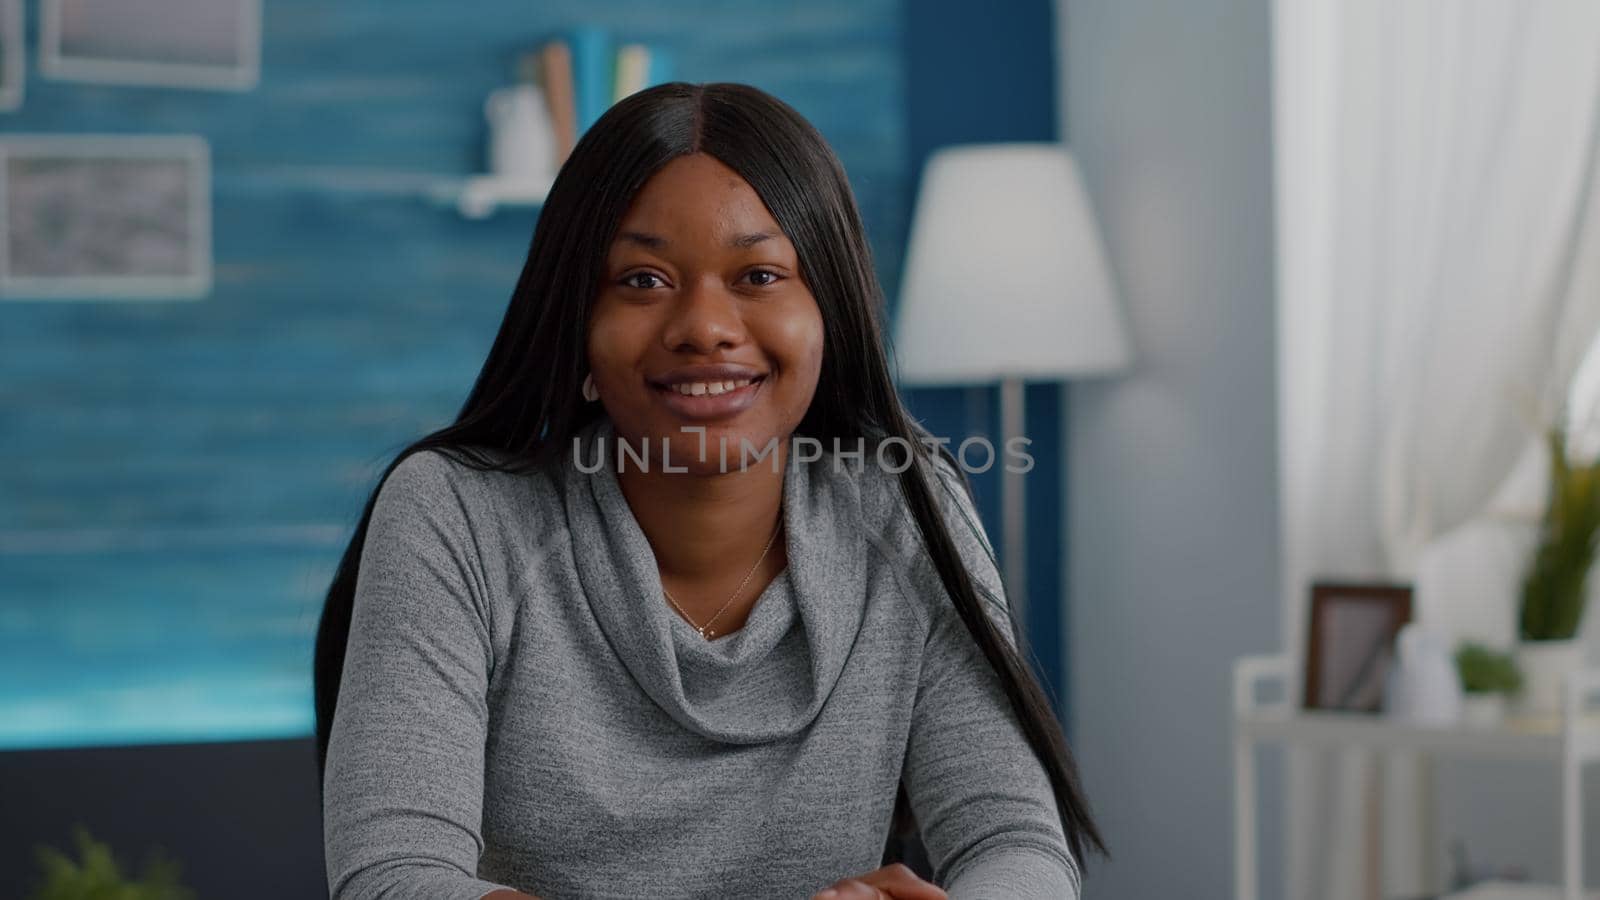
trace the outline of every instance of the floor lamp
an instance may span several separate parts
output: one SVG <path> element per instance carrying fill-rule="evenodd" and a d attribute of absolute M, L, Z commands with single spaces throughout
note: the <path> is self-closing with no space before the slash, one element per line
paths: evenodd
<path fill-rule="evenodd" d="M 935 152 L 927 162 L 915 209 L 894 334 L 895 357 L 902 385 L 1000 384 L 1003 444 L 996 448 L 995 464 L 1003 466 L 1002 579 L 1019 625 L 1026 630 L 1027 612 L 1024 474 L 1005 464 L 1013 439 L 1024 437 L 1024 385 L 1028 381 L 1054 381 L 1113 373 L 1128 366 L 1131 355 L 1103 243 L 1075 160 L 1063 145 L 1052 143 L 954 145 Z"/>

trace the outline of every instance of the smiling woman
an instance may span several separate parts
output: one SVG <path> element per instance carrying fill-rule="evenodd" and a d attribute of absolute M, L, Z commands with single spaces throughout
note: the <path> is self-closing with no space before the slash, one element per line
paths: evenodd
<path fill-rule="evenodd" d="M 1018 647 L 1003 588 L 960 467 L 900 406 L 883 347 L 880 291 L 846 175 L 820 135 L 788 105 L 747 85 L 671 83 L 636 93 L 613 106 L 580 140 L 554 183 L 500 331 L 457 421 L 400 452 L 375 491 L 330 587 L 318 635 L 315 675 L 328 882 L 333 899 L 796 896 L 1076 898 L 1084 854 L 1102 848 L 1060 728 Z M 894 837 L 915 827 L 932 870 L 897 864 Z M 594 468 L 610 441 L 636 451 Z M 792 451 L 799 437 L 833 449 L 816 455 Z M 884 448 L 910 450 L 885 466 Z"/>
<path fill-rule="evenodd" d="M 797 252 L 755 190 L 727 165 L 703 151 L 680 156 L 663 166 L 633 198 L 606 257 L 603 283 L 595 298 L 588 338 L 588 355 L 595 386 L 622 438 L 634 440 L 652 437 L 657 447 L 673 445 L 675 459 L 692 459 L 700 472 L 711 463 L 683 446 L 701 437 L 678 432 L 684 425 L 701 425 L 706 444 L 738 446 L 741 438 L 759 447 L 792 434 L 810 405 L 821 370 L 824 341 L 822 314 L 801 273 Z"/>

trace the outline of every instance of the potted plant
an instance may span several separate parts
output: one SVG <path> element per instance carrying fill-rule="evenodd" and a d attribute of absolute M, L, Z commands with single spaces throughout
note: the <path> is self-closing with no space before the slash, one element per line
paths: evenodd
<path fill-rule="evenodd" d="M 1518 693 L 1522 685 L 1521 674 L 1513 657 L 1508 653 L 1500 652 L 1478 643 L 1466 642 L 1459 646 L 1455 655 L 1455 663 L 1464 694 L 1462 722 L 1469 727 L 1492 728 L 1499 724 L 1504 715 L 1507 697 Z"/>
<path fill-rule="evenodd" d="M 1600 527 L 1600 460 L 1577 464 L 1569 458 L 1565 431 L 1558 426 L 1548 431 L 1549 492 L 1540 525 L 1537 548 L 1521 585 L 1517 660 L 1525 681 L 1520 704 L 1525 713 L 1548 714 L 1559 711 L 1562 687 L 1568 675 L 1582 666 L 1582 649 L 1577 639 L 1586 600 L 1589 572 L 1595 556 Z"/>
<path fill-rule="evenodd" d="M 135 881 L 124 877 L 108 846 L 93 839 L 81 824 L 72 829 L 80 860 L 76 862 L 57 850 L 46 846 L 37 846 L 36 851 L 43 877 L 28 900 L 194 900 L 194 892 L 178 883 L 179 866 L 176 862 L 163 858 L 159 850 L 154 851 L 146 863 L 142 877 Z"/>

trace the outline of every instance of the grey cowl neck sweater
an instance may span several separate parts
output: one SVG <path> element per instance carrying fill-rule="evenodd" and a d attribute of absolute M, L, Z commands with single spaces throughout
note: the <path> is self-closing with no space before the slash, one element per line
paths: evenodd
<path fill-rule="evenodd" d="M 503 886 L 551 900 L 575 898 L 798 898 L 880 866 L 898 785 L 904 784 L 937 881 L 954 900 L 1064 900 L 1078 896 L 1080 874 L 1065 842 L 1050 785 L 991 667 L 948 599 L 900 496 L 896 478 L 866 461 L 788 457 L 782 492 L 788 567 L 764 589 L 741 628 L 707 642 L 664 601 L 654 554 L 616 480 L 614 430 L 603 415 L 580 431 L 578 458 L 530 475 L 478 471 L 428 450 L 398 464 L 378 493 L 365 539 L 324 783 L 324 842 L 332 900 L 475 900 Z M 981 585 L 1001 597 L 1001 586 L 973 507 L 950 469 L 940 468 L 934 486 L 957 549 Z M 596 472 L 580 471 L 602 442 L 610 456 Z M 992 603 L 985 610 L 1009 637 L 1006 611 Z"/>
<path fill-rule="evenodd" d="M 579 460 L 590 469 L 602 450 L 604 463 L 592 474 L 571 465 L 563 468 L 568 521 L 575 545 L 586 549 L 574 557 L 587 600 L 606 639 L 643 689 L 683 728 L 719 742 L 737 744 L 766 742 L 802 732 L 816 717 L 840 677 L 861 624 L 866 602 L 865 541 L 840 539 L 837 524 L 858 521 L 862 515 L 860 483 L 852 478 L 827 478 L 828 465 L 800 463 L 797 453 L 789 452 L 784 473 L 782 511 L 788 566 L 760 595 L 743 626 L 708 642 L 666 603 L 654 554 L 621 490 L 616 470 L 618 439 L 611 421 L 603 416 L 580 432 Z M 771 456 L 757 465 L 772 466 Z"/>

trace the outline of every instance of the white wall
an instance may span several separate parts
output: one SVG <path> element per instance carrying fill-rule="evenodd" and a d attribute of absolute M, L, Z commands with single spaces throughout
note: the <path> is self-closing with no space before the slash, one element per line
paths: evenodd
<path fill-rule="evenodd" d="M 1234 656 L 1278 650 L 1279 624 L 1275 426 L 1270 54 L 1269 0 L 1062 0 L 1058 20 L 1065 136 L 1081 160 L 1128 311 L 1136 362 L 1129 375 L 1072 386 L 1068 412 L 1069 635 L 1074 739 L 1090 794 L 1115 859 L 1091 868 L 1088 895 L 1107 898 L 1226 897 L 1231 890 L 1229 671 Z M 1263 785 L 1264 886 L 1275 886 L 1280 767 L 1269 758 Z"/>
<path fill-rule="evenodd" d="M 1092 803 L 1112 845 L 1113 861 L 1092 865 L 1088 895 L 1095 898 L 1228 897 L 1232 888 L 1231 781 L 1227 720 L 1230 660 L 1241 654 L 1279 651 L 1271 135 L 1270 0 L 1058 0 L 1061 123 L 1082 165 L 1124 298 L 1137 360 L 1131 373 L 1111 380 L 1075 384 L 1068 400 L 1068 631 L 1073 741 Z M 1532 877 L 1553 881 L 1559 874 L 1556 771 L 1547 766 L 1457 761 L 1437 768 L 1435 807 L 1439 861 L 1447 867 L 1451 840 L 1464 839 L 1476 862 L 1525 865 Z M 1261 774 L 1261 890 L 1272 897 L 1281 883 L 1281 756 L 1269 750 Z M 1585 794 L 1585 821 L 1600 824 L 1600 780 L 1591 773 Z M 1600 870 L 1600 843 L 1590 835 L 1584 853 L 1591 886 Z"/>

